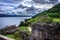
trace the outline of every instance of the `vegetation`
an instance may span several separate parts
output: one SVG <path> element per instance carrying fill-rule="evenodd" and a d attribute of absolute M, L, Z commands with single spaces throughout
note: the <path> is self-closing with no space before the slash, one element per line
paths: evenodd
<path fill-rule="evenodd" d="M 60 4 L 59 4 L 57 5 L 56 5 L 52 8 L 43 12 L 36 15 L 31 18 L 32 19 L 25 20 L 25 22 L 22 21 L 19 26 L 19 30 L 21 30 L 26 31 L 29 35 L 30 33 L 28 30 L 28 26 L 33 23 L 38 22 L 42 21 L 41 22 L 49 21 L 56 22 L 60 22 Z M 21 40 L 20 37 L 16 36 L 20 34 L 17 34 L 20 32 L 17 31 L 16 33 L 12 34 L 8 34 L 7 36 L 16 40 Z"/>
<path fill-rule="evenodd" d="M 34 16 L 30 19 L 27 21 L 25 22 L 29 25 L 33 23 L 43 21 L 45 19 L 41 19 L 41 17 L 46 16 L 48 16 L 48 20 L 54 22 L 60 22 L 60 4 L 58 4 L 56 5 L 50 9 L 38 14 Z"/>
<path fill-rule="evenodd" d="M 18 27 L 23 26 L 25 26 L 25 22 L 23 21 L 21 21 Z"/>
<path fill-rule="evenodd" d="M 12 38 L 16 40 L 21 40 L 21 37 L 20 39 L 19 34 L 20 36 L 19 31 L 18 31 L 13 34 L 9 34 L 5 36 Z M 24 26 L 23 26 L 19 27 L 20 32 L 21 31 L 26 31 L 29 35 L 30 33 L 28 29 L 28 27 Z"/>

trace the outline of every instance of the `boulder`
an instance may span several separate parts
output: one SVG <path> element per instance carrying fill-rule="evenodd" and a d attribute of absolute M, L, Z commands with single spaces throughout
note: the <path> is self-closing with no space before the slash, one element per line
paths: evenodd
<path fill-rule="evenodd" d="M 20 38 L 23 40 L 28 40 L 28 34 L 24 31 L 20 31 L 19 34 L 20 34 Z"/>

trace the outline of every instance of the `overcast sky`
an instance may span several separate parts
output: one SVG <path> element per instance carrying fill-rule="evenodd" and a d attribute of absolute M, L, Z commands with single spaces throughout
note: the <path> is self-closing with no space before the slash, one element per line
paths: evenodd
<path fill-rule="evenodd" d="M 22 10 L 23 11 L 27 9 L 31 10 L 29 8 L 30 6 L 32 9 L 35 8 L 40 8 L 44 10 L 44 9 L 48 9 L 52 7 L 54 5 L 58 3 L 60 3 L 60 0 L 0 0 L 0 8 L 1 10 L 5 10 L 16 11 L 14 12 Z M 16 7 L 20 7 L 20 9 L 18 8 Z M 16 8 L 16 9 L 15 10 L 15 8 Z"/>

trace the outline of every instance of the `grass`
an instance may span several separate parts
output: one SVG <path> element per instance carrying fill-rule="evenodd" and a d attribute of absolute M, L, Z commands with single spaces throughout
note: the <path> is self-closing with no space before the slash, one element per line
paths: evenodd
<path fill-rule="evenodd" d="M 32 18 L 26 22 L 29 23 L 31 24 L 34 23 L 38 21 L 41 21 L 40 17 L 35 17 L 37 18 Z"/>
<path fill-rule="evenodd" d="M 24 26 L 22 26 L 18 28 L 20 29 L 18 30 L 27 31 L 28 29 L 28 27 Z"/>
<path fill-rule="evenodd" d="M 29 32 L 28 26 L 22 26 L 18 28 L 22 31 L 26 31 L 28 34 L 29 36 L 30 34 L 30 30 Z"/>
<path fill-rule="evenodd" d="M 40 22 L 44 20 L 42 19 L 38 16 L 39 17 L 32 18 L 26 22 L 31 24 L 33 23 L 38 22 Z M 60 22 L 60 18 L 55 18 L 49 17 L 48 21 L 49 20 L 53 19 L 52 20 L 52 22 Z"/>
<path fill-rule="evenodd" d="M 60 22 L 60 18 L 55 18 L 51 21 L 56 22 Z"/>
<path fill-rule="evenodd" d="M 15 37 L 15 34 L 10 34 L 6 35 L 7 37 L 12 38 L 16 40 L 21 40 L 21 38 L 19 37 Z M 27 31 L 28 34 L 30 34 L 29 30 L 28 32 L 28 27 L 24 26 L 22 26 L 18 28 L 20 29 L 19 30 L 23 31 Z M 17 35 L 17 34 L 16 33 L 16 35 Z"/>
<path fill-rule="evenodd" d="M 9 34 L 6 36 L 14 39 L 15 38 L 14 34 Z"/>
<path fill-rule="evenodd" d="M 7 37 L 17 40 L 21 40 L 21 38 L 17 37 L 15 39 L 15 34 L 8 34 Z"/>

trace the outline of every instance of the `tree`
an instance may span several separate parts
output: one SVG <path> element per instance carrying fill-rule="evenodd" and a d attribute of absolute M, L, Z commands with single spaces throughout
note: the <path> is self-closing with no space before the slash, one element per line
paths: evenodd
<path fill-rule="evenodd" d="M 25 26 L 25 22 L 23 21 L 21 21 L 18 27 L 23 26 Z"/>

